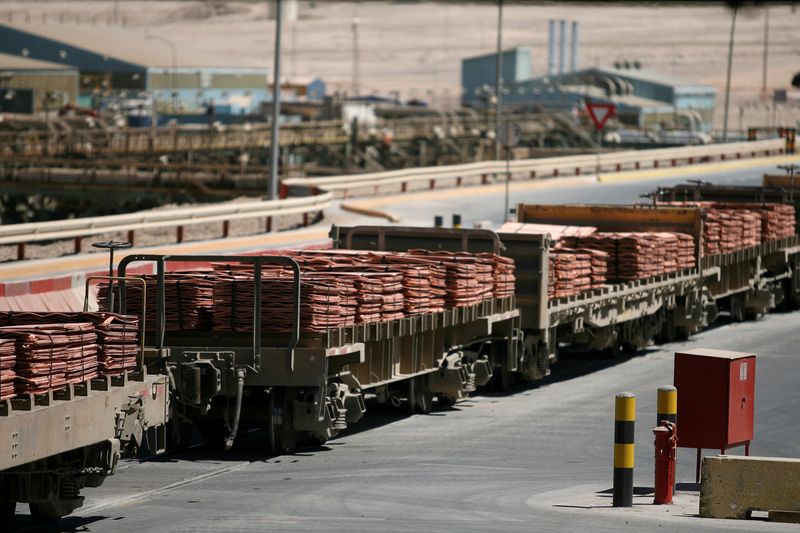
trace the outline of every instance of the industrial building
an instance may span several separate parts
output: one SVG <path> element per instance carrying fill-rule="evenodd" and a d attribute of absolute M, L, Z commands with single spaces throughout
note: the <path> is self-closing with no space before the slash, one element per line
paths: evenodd
<path fill-rule="evenodd" d="M 535 78 L 533 74 L 535 66 L 531 47 L 518 47 L 501 53 L 502 102 L 504 107 L 557 110 L 575 113 L 588 99 L 594 102 L 615 104 L 617 108 L 617 119 L 623 125 L 642 128 L 661 125 L 702 132 L 710 128 L 715 107 L 715 91 L 713 87 L 641 69 L 638 64 L 624 68 L 595 67 L 578 69 L 578 24 L 572 23 L 571 54 L 567 68 L 566 31 L 564 21 L 560 22 L 559 38 L 556 40 L 555 21 L 551 21 L 546 74 Z M 462 60 L 462 104 L 476 108 L 487 108 L 493 106 L 496 83 L 497 53 Z"/>
<path fill-rule="evenodd" d="M 79 74 L 77 69 L 59 64 L 0 53 L 0 112 L 17 113 L 33 113 L 43 109 L 77 103 L 78 96 Z"/>
<path fill-rule="evenodd" d="M 272 100 L 267 69 L 236 63 L 236 57 L 209 57 L 190 49 L 180 48 L 168 38 L 126 31 L 122 40 L 117 33 L 125 30 L 102 28 L 90 28 L 78 34 L 58 26 L 39 25 L 27 27 L 0 25 L 0 53 L 18 60 L 47 62 L 51 69 L 56 67 L 80 74 L 76 90 L 78 106 L 100 108 L 111 103 L 128 102 L 122 105 L 129 108 L 154 107 L 161 115 L 192 115 L 199 117 L 211 114 L 217 119 L 260 113 L 264 103 Z M 321 102 L 325 95 L 325 84 L 321 80 L 313 79 L 304 84 L 286 84 L 281 93 L 287 102 L 308 101 Z"/>

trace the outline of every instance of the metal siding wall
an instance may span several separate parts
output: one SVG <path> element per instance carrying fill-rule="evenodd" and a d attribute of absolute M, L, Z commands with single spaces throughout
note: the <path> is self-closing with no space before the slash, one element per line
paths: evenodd
<path fill-rule="evenodd" d="M 16 89 L 33 89 L 34 112 L 41 110 L 43 94 L 47 91 L 61 91 L 66 97 L 64 103 L 76 104 L 78 95 L 77 90 L 78 77 L 77 72 L 67 73 L 28 73 L 20 71 L 15 71 L 13 76 L 8 83 L 6 87 Z M 59 100 L 51 104 L 54 109 L 59 106 L 62 100 Z"/>

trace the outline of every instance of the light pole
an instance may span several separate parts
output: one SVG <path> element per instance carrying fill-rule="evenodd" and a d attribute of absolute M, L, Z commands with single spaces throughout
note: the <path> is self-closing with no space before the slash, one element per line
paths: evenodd
<path fill-rule="evenodd" d="M 282 11 L 282 0 L 275 0 L 276 4 L 276 26 L 275 35 L 274 68 L 272 110 L 270 164 L 270 176 L 268 186 L 268 200 L 276 200 L 278 196 L 279 165 L 278 167 L 279 147 L 279 128 L 280 106 L 281 93 L 280 92 L 280 69 L 281 47 Z"/>
<path fill-rule="evenodd" d="M 176 110 L 177 87 L 176 86 L 177 55 L 174 43 L 170 40 L 161 36 L 149 34 L 144 38 L 151 40 L 158 40 L 164 43 L 169 47 L 171 54 L 172 69 L 171 70 L 171 113 L 174 114 Z"/>
<path fill-rule="evenodd" d="M 763 41 L 762 73 L 762 88 L 761 86 L 762 95 L 766 95 L 767 89 L 768 55 L 769 37 L 769 5 L 767 4 L 764 9 L 765 11 L 765 19 Z"/>
<path fill-rule="evenodd" d="M 729 42 L 726 81 L 725 97 L 723 123 L 723 142 L 727 142 L 729 106 L 732 65 L 736 17 L 738 12 L 738 5 L 734 5 L 733 9 Z"/>
<path fill-rule="evenodd" d="M 357 17 L 354 17 L 352 21 L 352 36 L 353 40 L 352 61 L 352 82 L 351 89 L 354 97 L 358 97 L 360 89 L 359 86 L 360 82 L 359 69 L 359 55 L 358 32 L 358 28 L 361 20 Z"/>
<path fill-rule="evenodd" d="M 498 139 L 500 130 L 501 118 L 502 96 L 501 86 L 502 76 L 502 29 L 503 7 L 503 0 L 498 0 L 498 16 L 496 62 L 495 83 L 495 141 L 494 160 L 500 160 L 500 143 Z"/>

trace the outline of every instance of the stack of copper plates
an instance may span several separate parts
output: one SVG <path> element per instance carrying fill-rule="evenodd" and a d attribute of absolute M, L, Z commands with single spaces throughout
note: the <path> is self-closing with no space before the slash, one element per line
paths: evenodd
<path fill-rule="evenodd" d="M 610 233 L 595 233 L 579 237 L 567 239 L 562 242 L 576 248 L 574 249 L 598 251 L 606 255 L 597 257 L 605 258 L 605 275 L 606 281 L 611 280 L 615 281 L 617 278 L 616 272 L 617 260 L 617 245 L 616 234 Z M 601 266 L 596 267 L 598 276 L 600 274 Z"/>
<path fill-rule="evenodd" d="M 138 343 L 138 336 L 139 320 L 135 316 L 111 314 L 98 314 L 97 319 L 93 320 L 98 338 L 99 348 L 98 359 L 101 373 L 107 375 L 116 375 L 135 368 L 140 347 Z"/>
<path fill-rule="evenodd" d="M 693 236 L 683 233 L 677 233 L 675 234 L 678 239 L 678 244 L 677 259 L 678 269 L 688 269 L 695 268 L 696 264 L 696 259 L 695 240 Z"/>
<path fill-rule="evenodd" d="M 687 234 L 667 232 L 645 232 L 611 233 L 599 232 L 580 238 L 574 242 L 580 246 L 577 250 L 584 251 L 592 250 L 604 253 L 606 262 L 605 273 L 606 279 L 615 282 L 621 282 L 647 278 L 695 266 L 694 238 Z M 600 274 L 603 270 L 601 257 L 593 257 L 593 274 L 592 285 L 594 289 L 601 284 Z"/>
<path fill-rule="evenodd" d="M 302 276 L 300 287 L 300 322 L 302 330 L 314 332 L 354 324 L 357 302 L 355 286 L 353 280 L 328 274 L 309 273 Z M 234 276 L 218 276 L 213 285 L 214 311 L 213 326 L 216 331 L 252 331 L 254 286 L 252 276 L 241 274 Z M 266 332 L 286 332 L 292 329 L 292 304 L 294 291 L 292 278 L 283 274 L 277 275 L 273 272 L 266 272 L 261 284 L 262 313 L 261 318 L 262 330 Z"/>
<path fill-rule="evenodd" d="M 760 226 L 760 242 L 765 242 L 795 235 L 796 229 L 795 206 L 786 204 L 746 202 L 742 203 L 724 202 L 673 202 L 668 205 L 693 206 L 701 208 L 706 215 L 704 241 L 704 251 L 710 254 L 731 252 L 741 248 L 759 244 L 755 239 L 757 231 L 756 226 Z M 744 229 L 740 242 L 738 235 L 739 221 Z M 748 216 L 756 216 L 759 220 L 754 221 Z M 733 234 L 725 236 L 726 231 Z"/>
<path fill-rule="evenodd" d="M 662 264 L 664 259 L 658 247 L 658 240 L 654 233 L 619 233 L 615 236 L 617 245 L 616 260 L 616 279 L 622 281 L 627 281 L 647 278 L 663 273 Z"/>
<path fill-rule="evenodd" d="M 71 323 L 69 324 L 48 324 L 0 327 L 0 338 L 13 339 L 15 343 L 16 359 L 14 370 L 16 374 L 15 394 L 39 393 L 71 383 L 81 382 L 97 376 L 97 346 L 93 323 Z"/>
<path fill-rule="evenodd" d="M 749 210 L 737 209 L 721 209 L 714 207 L 704 207 L 705 218 L 704 231 L 704 252 L 710 255 L 722 253 L 728 253 L 756 245 L 761 242 L 761 217 Z"/>
<path fill-rule="evenodd" d="M 603 287 L 606 283 L 608 278 L 608 267 L 609 257 L 608 253 L 602 251 L 585 248 L 578 248 L 576 252 L 588 254 L 591 265 L 591 272 L 590 276 L 591 284 L 590 288 L 594 289 Z"/>
<path fill-rule="evenodd" d="M 750 213 L 759 216 L 761 221 L 761 239 L 763 242 L 780 239 L 785 237 L 794 236 L 796 229 L 795 222 L 795 210 L 794 206 L 786 204 L 766 203 L 713 203 L 713 207 L 730 210 L 745 210 Z"/>
<path fill-rule="evenodd" d="M 371 265 L 390 265 L 392 269 L 399 271 L 403 274 L 404 300 L 405 304 L 404 308 L 406 315 L 411 315 L 429 312 L 440 312 L 445 309 L 447 292 L 446 269 L 438 260 L 399 253 L 371 252 L 368 255 L 368 260 Z"/>
<path fill-rule="evenodd" d="M 505 298 L 513 295 L 515 290 L 515 285 L 516 279 L 514 274 L 515 268 L 515 264 L 513 259 L 500 256 L 496 254 L 480 254 L 480 257 L 490 259 L 492 263 L 493 295 L 496 298 Z"/>
<path fill-rule="evenodd" d="M 0 315 L 0 325 L 13 326 L 21 326 L 39 324 L 61 324 L 81 322 L 91 322 L 95 328 L 94 332 L 97 336 L 99 371 L 103 374 L 117 374 L 135 367 L 139 347 L 137 343 L 139 322 L 136 316 L 99 312 L 22 312 L 2 311 Z"/>
<path fill-rule="evenodd" d="M 548 293 L 550 298 L 561 298 L 575 295 L 592 288 L 592 263 L 590 254 L 578 252 L 568 249 L 553 249 L 549 256 L 549 280 Z"/>
<path fill-rule="evenodd" d="M 402 267 L 398 265 L 398 269 L 403 275 L 403 285 L 404 307 L 405 314 L 409 316 L 419 314 L 442 311 L 444 304 L 444 281 L 441 276 L 435 279 L 430 266 L 411 265 Z M 439 287 L 434 287 L 436 280 L 442 281 Z M 440 272 L 438 269 L 433 272 Z"/>
<path fill-rule="evenodd" d="M 762 216 L 762 241 L 770 241 L 792 236 L 796 233 L 796 215 L 794 206 L 783 204 L 761 204 L 763 205 L 750 207 Z"/>
<path fill-rule="evenodd" d="M 445 304 L 446 308 L 474 305 L 487 298 L 491 298 L 493 291 L 493 265 L 491 259 L 464 252 L 460 253 L 438 251 L 434 252 L 425 250 L 409 250 L 409 254 L 402 257 L 421 258 L 437 261 L 445 270 L 445 283 L 446 289 Z"/>
<path fill-rule="evenodd" d="M 210 329 L 213 298 L 213 274 L 209 273 L 167 273 L 164 278 L 165 294 L 165 331 L 204 330 Z M 146 328 L 153 331 L 156 327 L 157 295 L 157 276 L 153 275 L 142 276 L 146 283 Z M 139 282 L 128 282 L 126 286 L 126 313 L 142 317 L 142 288 Z M 108 309 L 108 283 L 101 283 L 98 290 L 98 304 L 101 309 Z"/>
<path fill-rule="evenodd" d="M 356 322 L 367 322 L 391 320 L 404 317 L 405 301 L 403 287 L 403 274 L 399 272 L 365 272 L 359 274 L 356 279 L 357 297 L 358 304 L 356 318 Z"/>
<path fill-rule="evenodd" d="M 4 400 L 13 397 L 15 393 L 15 374 L 14 369 L 16 357 L 15 356 L 15 341 L 11 338 L 0 338 L 0 400 Z"/>

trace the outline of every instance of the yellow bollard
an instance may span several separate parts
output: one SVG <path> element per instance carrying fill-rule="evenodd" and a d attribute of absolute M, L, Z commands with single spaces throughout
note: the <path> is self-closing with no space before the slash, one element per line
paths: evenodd
<path fill-rule="evenodd" d="M 622 392 L 616 395 L 615 402 L 614 464 L 613 481 L 613 507 L 631 507 L 633 503 L 634 440 L 635 408 L 635 395 L 629 392 Z"/>

